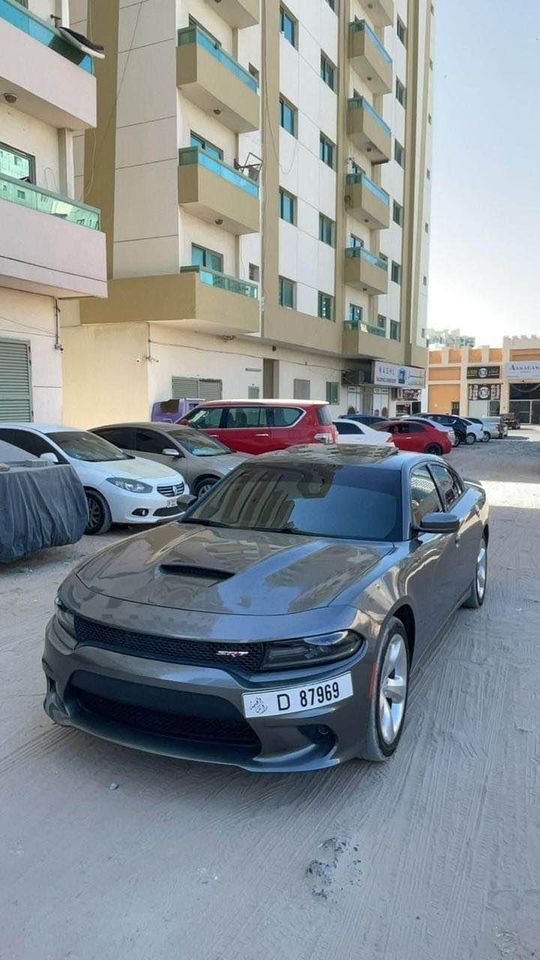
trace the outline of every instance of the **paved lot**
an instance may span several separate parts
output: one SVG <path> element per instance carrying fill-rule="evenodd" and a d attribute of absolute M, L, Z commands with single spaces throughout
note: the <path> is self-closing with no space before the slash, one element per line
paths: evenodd
<path fill-rule="evenodd" d="M 5 960 L 306 960 L 520 960 L 540 954 L 540 852 L 533 811 L 538 811 L 538 718 L 540 611 L 540 432 L 520 432 L 507 440 L 453 452 L 451 459 L 466 475 L 486 481 L 492 506 L 491 574 L 488 597 L 482 612 L 460 610 L 414 678 L 407 728 L 396 757 L 386 765 L 348 764 L 336 770 L 306 775 L 256 776 L 229 768 L 192 764 L 139 754 L 51 724 L 42 711 L 41 643 L 57 586 L 75 561 L 120 536 L 116 533 L 37 556 L 0 571 L 0 641 L 2 657 L 0 772 L 0 956 Z"/>

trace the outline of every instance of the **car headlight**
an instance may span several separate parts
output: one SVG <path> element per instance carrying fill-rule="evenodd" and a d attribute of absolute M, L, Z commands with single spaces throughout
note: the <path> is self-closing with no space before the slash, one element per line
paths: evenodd
<path fill-rule="evenodd" d="M 118 477 L 109 477 L 107 481 L 118 487 L 131 493 L 147 494 L 152 492 L 153 488 L 151 485 L 130 478 Z"/>
<path fill-rule="evenodd" d="M 355 654 L 364 643 L 364 638 L 352 631 L 342 631 L 303 639 L 271 642 L 265 645 L 265 655 L 262 670 L 274 670 L 313 666 L 347 658 Z"/>
<path fill-rule="evenodd" d="M 74 614 L 70 611 L 67 608 L 63 602 L 59 594 L 57 594 L 55 598 L 55 608 L 56 618 L 60 626 L 69 634 L 74 637 L 75 633 Z"/>

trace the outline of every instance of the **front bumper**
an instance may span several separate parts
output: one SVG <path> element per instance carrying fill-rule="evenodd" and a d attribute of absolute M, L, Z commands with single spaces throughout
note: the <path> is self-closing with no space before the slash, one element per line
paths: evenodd
<path fill-rule="evenodd" d="M 367 644 L 352 659 L 304 671 L 244 676 L 238 672 L 152 660 L 82 645 L 76 647 L 54 617 L 47 626 L 43 664 L 48 684 L 44 708 L 54 722 L 78 728 L 105 739 L 133 748 L 178 758 L 235 765 L 251 771 L 270 772 L 306 771 L 335 765 L 361 753 L 370 714 L 369 687 L 372 664 L 366 654 Z M 334 704 L 276 717 L 244 718 L 242 694 L 328 682 L 350 671 L 354 695 Z"/>
<path fill-rule="evenodd" d="M 172 507 L 167 506 L 170 500 L 177 500 L 179 496 L 185 496 L 189 491 L 187 484 L 181 495 L 169 498 L 156 491 L 146 494 L 135 494 L 117 489 L 111 483 L 112 490 L 108 488 L 103 490 L 110 508 L 112 520 L 115 524 L 135 525 L 139 524 L 144 525 L 167 522 L 178 519 L 185 511 L 185 506 L 179 505 Z"/>

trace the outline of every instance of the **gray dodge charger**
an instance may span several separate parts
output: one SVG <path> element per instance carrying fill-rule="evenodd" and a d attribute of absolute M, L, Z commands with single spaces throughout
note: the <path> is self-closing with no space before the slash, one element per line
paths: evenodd
<path fill-rule="evenodd" d="M 63 583 L 56 599 L 56 611 L 47 628 L 43 665 L 47 679 L 46 712 L 56 723 L 74 726 L 117 743 L 171 756 L 238 765 L 252 771 L 298 771 L 331 766 L 354 757 L 381 762 L 395 751 L 403 729 L 411 669 L 458 606 L 480 607 L 485 596 L 489 534 L 487 498 L 480 484 L 464 480 L 439 457 L 399 453 L 394 447 L 302 447 L 260 456 L 236 468 L 178 521 L 128 539 L 83 562 Z"/>

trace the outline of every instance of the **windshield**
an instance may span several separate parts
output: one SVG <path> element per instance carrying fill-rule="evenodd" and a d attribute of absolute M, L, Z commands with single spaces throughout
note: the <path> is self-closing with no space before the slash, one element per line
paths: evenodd
<path fill-rule="evenodd" d="M 193 510 L 184 522 L 238 529 L 294 533 L 314 536 L 375 541 L 393 541 L 401 539 L 401 492 L 399 472 L 370 466 L 311 465 L 307 466 L 251 466 L 238 469 L 219 485 L 219 489 Z"/>
<path fill-rule="evenodd" d="M 186 452 L 198 457 L 203 457 L 232 454 L 231 450 L 219 441 L 197 431 L 184 428 L 182 429 L 167 431 L 168 435 L 180 444 Z"/>
<path fill-rule="evenodd" d="M 50 439 L 54 441 L 65 453 L 69 458 L 90 462 L 103 462 L 134 459 L 122 451 L 117 447 L 95 434 L 83 431 L 66 431 L 49 434 Z"/>

